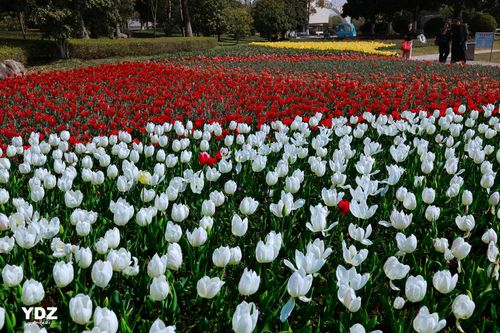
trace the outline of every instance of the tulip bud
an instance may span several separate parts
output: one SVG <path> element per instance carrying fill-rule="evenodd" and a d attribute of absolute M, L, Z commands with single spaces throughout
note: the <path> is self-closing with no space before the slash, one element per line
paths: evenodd
<path fill-rule="evenodd" d="M 462 204 L 465 206 L 470 206 L 473 200 L 473 196 L 471 191 L 465 190 L 462 195 Z"/>
<path fill-rule="evenodd" d="M 105 288 L 109 283 L 112 277 L 113 273 L 113 268 L 111 263 L 108 261 L 97 260 L 94 264 L 92 268 L 91 277 L 94 284 L 101 288 Z"/>
<path fill-rule="evenodd" d="M 423 192 L 422 193 L 422 197 L 423 201 L 427 204 L 431 204 L 434 202 L 435 198 L 435 190 L 431 188 L 424 188 Z"/>
<path fill-rule="evenodd" d="M 45 293 L 42 284 L 35 280 L 31 279 L 25 281 L 22 287 L 22 294 L 21 298 L 24 305 L 30 306 L 40 302 L 44 299 Z"/>
<path fill-rule="evenodd" d="M 153 257 L 148 264 L 147 269 L 147 273 L 150 278 L 154 278 L 164 274 L 166 270 L 167 257 L 164 256 L 160 258 L 160 256 L 156 253 Z"/>
<path fill-rule="evenodd" d="M 498 191 L 496 191 L 491 194 L 488 200 L 488 202 L 490 206 L 494 206 L 498 205 L 498 204 L 500 200 L 500 195 Z M 500 153 L 500 150 L 499 151 Z"/>
<path fill-rule="evenodd" d="M 474 228 L 475 224 L 475 220 L 473 216 L 471 215 L 467 215 L 465 216 L 458 216 L 455 218 L 455 222 L 458 228 L 462 231 L 467 232 L 467 235 L 469 235 L 471 230 Z"/>
<path fill-rule="evenodd" d="M 471 245 L 469 243 L 465 242 L 463 238 L 461 237 L 457 237 L 453 242 L 451 247 L 451 251 L 454 257 L 460 260 L 464 259 L 469 253 L 471 249 Z"/>
<path fill-rule="evenodd" d="M 245 268 L 238 285 L 238 289 L 240 294 L 246 296 L 252 295 L 253 294 L 258 290 L 260 282 L 260 276 L 258 276 L 255 272 L 251 270 L 247 270 L 247 268 Z"/>
<path fill-rule="evenodd" d="M 186 205 L 182 204 L 178 204 L 174 203 L 172 209 L 171 216 L 173 221 L 176 222 L 181 222 L 187 218 L 189 214 L 189 209 Z"/>
<path fill-rule="evenodd" d="M 252 215 L 256 210 L 259 204 L 259 202 L 254 199 L 250 197 L 245 197 L 241 202 L 239 208 L 241 213 L 245 215 Z"/>
<path fill-rule="evenodd" d="M 427 207 L 425 213 L 425 217 L 429 222 L 433 222 L 438 220 L 440 215 L 440 209 L 441 208 L 431 205 Z"/>
<path fill-rule="evenodd" d="M 238 245 L 237 247 L 231 248 L 231 257 L 229 263 L 231 265 L 235 265 L 239 264 L 242 258 L 242 254 L 241 250 Z"/>
<path fill-rule="evenodd" d="M 167 268 L 173 270 L 178 270 L 182 264 L 183 259 L 182 250 L 178 243 L 172 243 L 168 245 L 167 256 Z"/>
<path fill-rule="evenodd" d="M 413 327 L 416 332 L 421 333 L 432 333 L 437 332 L 443 329 L 446 325 L 446 319 L 439 320 L 438 313 L 433 313 L 431 314 L 426 306 L 422 306 L 413 321 Z"/>
<path fill-rule="evenodd" d="M 231 252 L 229 247 L 222 247 L 222 246 L 216 249 L 215 249 L 212 255 L 212 260 L 215 266 L 224 268 L 229 262 L 231 257 Z"/>
<path fill-rule="evenodd" d="M 176 224 L 171 221 L 168 221 L 167 224 L 165 232 L 165 239 L 170 243 L 177 243 L 180 239 L 182 235 L 182 230 L 180 226 Z"/>
<path fill-rule="evenodd" d="M 436 272 L 433 276 L 433 285 L 436 290 L 443 294 L 447 294 L 454 290 L 456 286 L 458 279 L 458 274 L 454 274 L 452 277 L 451 274 L 448 270 L 443 270 L 445 271 L 440 271 Z"/>
<path fill-rule="evenodd" d="M 308 301 L 305 296 L 309 291 L 312 285 L 313 277 L 311 274 L 306 275 L 305 270 L 299 270 L 294 272 L 290 278 L 289 278 L 287 286 L 287 290 L 291 297 L 300 299 L 306 301 Z"/>
<path fill-rule="evenodd" d="M 405 302 L 404 298 L 397 296 L 399 297 L 396 297 L 393 303 L 393 307 L 398 310 L 403 308 L 405 304 Z"/>
<path fill-rule="evenodd" d="M 175 333 L 175 326 L 166 326 L 164 322 L 160 319 L 156 319 L 153 323 L 149 331 L 149 333 Z"/>
<path fill-rule="evenodd" d="M 409 276 L 406 282 L 405 287 L 405 295 L 409 301 L 415 303 L 420 301 L 424 298 L 426 293 L 427 283 L 421 275 L 416 276 L 418 277 Z"/>
<path fill-rule="evenodd" d="M 152 283 L 150 286 L 150 298 L 154 301 L 161 301 L 167 298 L 168 295 L 170 291 L 170 288 L 165 275 L 161 275 L 159 276 L 154 278 Z"/>
<path fill-rule="evenodd" d="M 457 296 L 454 300 L 452 304 L 452 309 L 453 313 L 457 319 L 467 319 L 471 317 L 473 313 L 475 308 L 475 304 L 468 295 L 467 295 L 462 294 Z"/>
<path fill-rule="evenodd" d="M 61 288 L 65 287 L 70 284 L 73 280 L 74 276 L 74 272 L 73 267 L 71 262 L 67 263 L 60 261 L 55 264 L 53 268 L 53 276 L 57 287 Z"/>
<path fill-rule="evenodd" d="M 225 282 L 221 281 L 218 277 L 212 278 L 211 278 L 207 276 L 202 277 L 197 283 L 197 291 L 198 295 L 202 298 L 211 299 L 215 297 L 219 292 Z"/>
<path fill-rule="evenodd" d="M 94 311 L 93 319 L 95 328 L 99 328 L 100 332 L 115 333 L 118 331 L 118 320 L 115 313 L 113 311 L 106 308 L 102 308 L 98 306 Z"/>
<path fill-rule="evenodd" d="M 493 229 L 489 229 L 482 235 L 481 239 L 484 243 L 489 244 L 490 242 L 497 243 L 497 234 Z"/>
<path fill-rule="evenodd" d="M 256 326 L 259 313 L 254 303 L 248 303 L 244 301 L 238 305 L 233 315 L 232 322 L 232 328 L 235 333 L 250 333 L 254 331 Z"/>
<path fill-rule="evenodd" d="M 0 307 L 0 330 L 2 330 L 4 326 L 5 322 L 5 309 L 2 307 Z M 1 155 L 1 148 L 0 150 L 0 157 Z"/>
<path fill-rule="evenodd" d="M 203 227 L 199 227 L 195 229 L 194 229 L 192 233 L 188 230 L 186 233 L 187 238 L 191 246 L 196 247 L 202 246 L 206 241 L 208 236 L 206 231 Z"/>
<path fill-rule="evenodd" d="M 237 188 L 237 184 L 233 181 L 231 180 L 229 180 L 225 183 L 224 188 L 224 192 L 229 195 L 233 195 L 236 192 Z"/>
<path fill-rule="evenodd" d="M 2 275 L 3 283 L 8 287 L 14 287 L 18 285 L 19 285 L 23 278 L 23 271 L 22 267 L 13 265 L 6 264 L 8 265 L 5 265 L 2 271 Z"/>
<path fill-rule="evenodd" d="M 248 229 L 248 218 L 241 219 L 241 218 L 238 214 L 234 214 L 232 220 L 231 226 L 232 226 L 231 230 L 233 235 L 240 237 L 241 237 L 245 235 Z"/>
<path fill-rule="evenodd" d="M 92 261 L 92 253 L 90 249 L 88 248 L 80 248 L 76 251 L 75 256 L 75 260 L 79 267 L 84 269 L 89 267 L 91 265 Z"/>
<path fill-rule="evenodd" d="M 89 296 L 83 294 L 79 294 L 74 297 L 70 299 L 69 306 L 70 316 L 72 320 L 76 323 L 81 325 L 85 325 L 89 322 L 92 315 L 92 302 Z"/>

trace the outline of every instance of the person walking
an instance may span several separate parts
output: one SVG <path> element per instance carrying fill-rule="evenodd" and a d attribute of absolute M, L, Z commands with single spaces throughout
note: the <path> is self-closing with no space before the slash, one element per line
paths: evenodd
<path fill-rule="evenodd" d="M 437 44 L 439 48 L 439 62 L 442 63 L 446 63 L 450 50 L 451 28 L 449 23 L 445 22 L 442 28 L 440 33 L 436 39 Z"/>
<path fill-rule="evenodd" d="M 403 58 L 407 59 L 411 59 L 412 47 L 412 40 L 416 38 L 416 34 L 413 30 L 413 23 L 409 21 L 407 28 L 403 33 L 403 41 L 401 46 L 402 54 Z"/>
<path fill-rule="evenodd" d="M 466 60 L 465 53 L 466 49 L 467 33 L 465 28 L 462 24 L 461 19 L 457 18 L 451 30 L 451 39 L 452 43 L 451 54 L 451 62 L 453 63 L 463 61 L 465 64 Z"/>

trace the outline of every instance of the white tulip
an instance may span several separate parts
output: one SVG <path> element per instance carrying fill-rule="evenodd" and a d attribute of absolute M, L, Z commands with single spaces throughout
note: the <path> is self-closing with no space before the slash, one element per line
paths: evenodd
<path fill-rule="evenodd" d="M 454 300 L 452 304 L 452 309 L 453 313 L 457 319 L 467 319 L 471 317 L 473 313 L 475 308 L 475 304 L 472 300 L 468 295 L 467 295 L 462 294 L 457 296 Z"/>
<path fill-rule="evenodd" d="M 198 295 L 202 298 L 211 299 L 215 297 L 219 292 L 225 282 L 221 281 L 218 277 L 212 278 L 211 278 L 207 276 L 202 277 L 197 283 L 197 291 Z"/>
<path fill-rule="evenodd" d="M 444 271 L 439 271 L 434 274 L 433 277 L 433 285 L 436 290 L 443 294 L 447 294 L 454 290 L 456 286 L 458 279 L 458 274 L 451 275 L 450 271 L 446 270 L 442 270 Z"/>
<path fill-rule="evenodd" d="M 238 286 L 239 293 L 242 295 L 247 296 L 254 294 L 258 290 L 260 283 L 260 276 L 257 275 L 257 273 L 251 270 L 247 270 L 247 268 L 245 268 L 243 273 L 240 279 Z"/>

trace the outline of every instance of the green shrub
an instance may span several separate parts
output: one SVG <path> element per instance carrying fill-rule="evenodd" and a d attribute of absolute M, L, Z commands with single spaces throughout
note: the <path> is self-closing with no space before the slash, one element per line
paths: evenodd
<path fill-rule="evenodd" d="M 45 40 L 0 39 L 0 60 L 11 59 L 24 63 L 34 63 L 56 59 L 58 55 L 57 47 L 53 41 Z"/>
<path fill-rule="evenodd" d="M 0 62 L 2 62 L 7 59 L 12 59 L 22 63 L 26 63 L 27 61 L 27 56 L 26 51 L 19 47 L 1 46 L 0 49 Z"/>
<path fill-rule="evenodd" d="M 424 33 L 430 37 L 433 37 L 439 35 L 443 26 L 444 22 L 443 18 L 439 17 L 435 17 L 430 19 L 425 23 L 424 28 Z"/>
<path fill-rule="evenodd" d="M 86 39 L 88 40 L 78 39 L 70 40 L 70 58 L 93 59 L 126 56 L 148 56 L 159 55 L 167 53 L 186 51 L 192 51 L 208 49 L 215 47 L 216 43 L 215 39 L 202 37 L 163 37 L 159 38 L 152 38 L 108 39 Z"/>
<path fill-rule="evenodd" d="M 469 28 L 470 31 L 474 33 L 477 32 L 494 32 L 497 27 L 497 23 L 494 17 L 489 14 L 484 13 L 480 13 L 475 16 L 470 23 Z"/>

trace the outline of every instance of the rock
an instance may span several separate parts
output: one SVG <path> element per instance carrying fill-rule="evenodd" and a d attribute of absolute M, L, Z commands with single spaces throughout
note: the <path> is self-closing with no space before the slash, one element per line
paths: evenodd
<path fill-rule="evenodd" d="M 124 33 L 118 33 L 117 36 L 117 38 L 128 38 L 128 35 Z"/>
<path fill-rule="evenodd" d="M 7 76 L 7 70 L 6 66 L 2 63 L 0 63 L 0 80 L 2 80 L 6 78 Z"/>
<path fill-rule="evenodd" d="M 9 59 L 4 61 L 4 64 L 10 72 L 10 74 L 16 76 L 20 75 L 24 75 L 26 71 L 24 65 L 19 62 L 12 60 Z"/>

